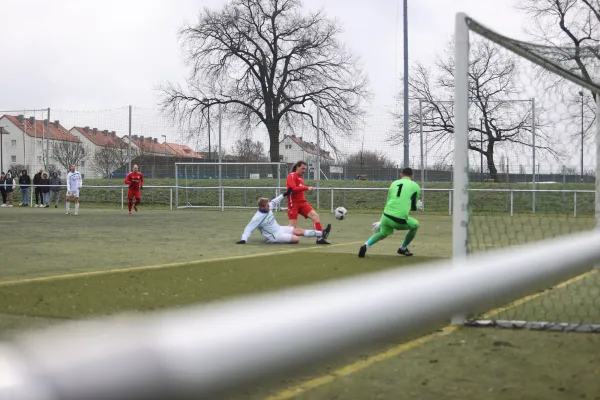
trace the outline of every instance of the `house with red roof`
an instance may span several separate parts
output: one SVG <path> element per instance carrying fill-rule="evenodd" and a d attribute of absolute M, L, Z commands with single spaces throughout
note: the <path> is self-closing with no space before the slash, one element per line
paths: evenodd
<path fill-rule="evenodd" d="M 140 135 L 131 135 L 131 144 L 133 149 L 134 147 L 138 155 L 143 157 L 150 156 L 158 156 L 165 157 L 171 155 L 171 151 L 167 149 L 165 145 L 161 143 L 159 143 L 157 138 L 147 137 Z M 129 143 L 129 136 L 126 135 L 121 138 L 125 143 Z"/>
<path fill-rule="evenodd" d="M 166 146 L 167 150 L 171 152 L 171 156 L 178 158 L 192 158 L 201 159 L 205 158 L 203 154 L 193 151 L 189 146 L 173 143 L 165 142 L 164 145 Z"/>
<path fill-rule="evenodd" d="M 300 160 L 303 160 L 309 163 L 313 163 L 317 161 L 317 156 L 320 154 L 321 163 L 333 162 L 334 161 L 329 152 L 322 149 L 319 152 L 315 143 L 304 141 L 302 137 L 298 137 L 295 135 L 285 135 L 283 139 L 280 141 L 279 146 L 280 161 L 287 163 L 294 163 Z"/>
<path fill-rule="evenodd" d="M 93 163 L 94 154 L 99 151 L 105 148 L 109 148 L 125 152 L 127 151 L 128 145 L 124 140 L 117 136 L 115 131 L 101 130 L 87 126 L 83 127 L 75 126 L 69 132 L 79 139 L 89 151 L 90 154 L 90 158 L 89 162 Z M 93 168 L 89 173 L 89 178 L 98 178 L 103 177 L 104 174 L 100 172 L 103 168 Z"/>
<path fill-rule="evenodd" d="M 48 120 L 39 120 L 32 117 L 27 118 L 23 115 L 9 115 L 5 114 L 0 117 L 0 126 L 3 127 L 3 164 L 2 169 L 7 170 L 11 164 L 25 165 L 31 173 L 38 170 L 43 167 L 45 163 L 46 155 L 50 158 L 49 163 L 57 165 L 61 174 L 66 174 L 66 170 L 52 159 L 52 149 L 53 143 L 58 141 L 77 142 L 81 142 L 78 138 L 74 136 L 64 127 L 57 120 L 48 124 Z M 81 173 L 85 175 L 85 160 L 78 167 Z"/>

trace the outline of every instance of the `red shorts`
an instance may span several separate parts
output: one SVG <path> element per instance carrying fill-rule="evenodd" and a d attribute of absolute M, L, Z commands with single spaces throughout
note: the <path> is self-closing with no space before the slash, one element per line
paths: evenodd
<path fill-rule="evenodd" d="M 288 207 L 288 219 L 293 220 L 294 220 L 298 219 L 298 215 L 302 215 L 303 217 L 308 218 L 307 215 L 313 210 L 314 210 L 312 206 L 308 203 L 306 202 L 302 202 L 304 203 L 297 203 L 292 207 Z"/>
<path fill-rule="evenodd" d="M 138 190 L 133 189 L 129 189 L 128 192 L 128 199 L 136 198 L 137 199 L 141 198 L 141 192 L 138 188 Z"/>

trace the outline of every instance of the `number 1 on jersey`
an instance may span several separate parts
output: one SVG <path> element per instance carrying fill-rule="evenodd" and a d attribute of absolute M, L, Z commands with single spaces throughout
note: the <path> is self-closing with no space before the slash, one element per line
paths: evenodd
<path fill-rule="evenodd" d="M 404 184 L 398 184 L 397 198 L 398 197 L 399 197 L 401 193 L 403 185 Z"/>

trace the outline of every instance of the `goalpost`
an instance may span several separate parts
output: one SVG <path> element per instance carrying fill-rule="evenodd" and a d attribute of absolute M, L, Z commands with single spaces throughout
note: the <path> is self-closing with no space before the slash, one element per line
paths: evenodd
<path fill-rule="evenodd" d="M 454 111 L 455 116 L 453 210 L 453 264 L 456 269 L 463 268 L 467 258 L 473 254 L 498 247 L 519 246 L 528 242 L 569 235 L 576 232 L 597 229 L 600 225 L 600 186 L 597 179 L 600 175 L 600 105 L 600 75 L 589 77 L 581 75 L 576 65 L 581 62 L 594 72 L 600 67 L 600 56 L 597 48 L 565 48 L 543 46 L 511 39 L 490 30 L 462 13 L 456 15 L 455 50 L 455 88 Z M 514 145 L 505 150 L 522 163 L 532 163 L 531 168 L 536 169 L 535 156 L 542 157 L 543 151 L 552 152 L 554 146 L 572 149 L 578 133 L 571 121 L 573 94 L 580 92 L 582 105 L 584 92 L 596 97 L 596 131 L 584 146 L 583 122 L 580 135 L 582 170 L 584 151 L 589 164 L 596 171 L 595 196 L 575 196 L 575 203 L 584 201 L 595 214 L 575 218 L 555 210 L 551 205 L 561 197 L 561 190 L 545 191 L 536 195 L 535 186 L 510 192 L 515 201 L 533 201 L 538 204 L 530 213 L 511 216 L 494 209 L 492 199 L 469 182 L 469 147 L 476 146 L 480 139 L 473 134 L 475 122 L 490 116 L 480 115 L 484 107 L 472 99 L 478 88 L 470 80 L 477 61 L 470 58 L 474 47 L 485 41 L 515 58 L 520 68 L 519 79 L 522 91 L 534 100 L 537 108 L 530 126 L 523 126 L 519 138 L 520 145 Z M 510 328 L 553 329 L 572 331 L 600 331 L 600 275 L 597 268 L 584 275 L 539 293 L 532 295 L 509 308 L 494 315 L 469 314 L 453 316 L 452 323 L 479 326 L 498 326 Z M 508 100 L 519 95 L 514 91 L 505 94 Z M 534 262 L 523 268 L 540 268 Z M 583 104 L 580 118 L 583 121 Z M 533 160 L 528 156 L 533 150 Z"/>
<path fill-rule="evenodd" d="M 217 208 L 221 210 L 228 208 L 255 208 L 257 197 L 274 197 L 278 195 L 288 173 L 287 164 L 270 162 L 217 162 L 195 163 L 180 162 L 175 164 L 175 202 L 176 208 Z"/>

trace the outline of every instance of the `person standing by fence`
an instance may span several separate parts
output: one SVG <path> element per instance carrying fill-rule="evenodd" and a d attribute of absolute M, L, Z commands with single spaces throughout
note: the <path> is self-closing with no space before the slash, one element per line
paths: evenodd
<path fill-rule="evenodd" d="M 49 206 L 53 201 L 55 204 L 55 208 L 59 207 L 58 206 L 60 194 L 61 186 L 61 180 L 56 171 L 53 171 L 50 180 L 50 199 L 48 204 L 47 202 L 47 206 Z"/>
<path fill-rule="evenodd" d="M 20 206 L 27 207 L 29 206 L 29 192 L 31 185 L 31 179 L 26 169 L 23 169 L 18 181 L 20 187 L 21 197 L 21 202 Z"/>

